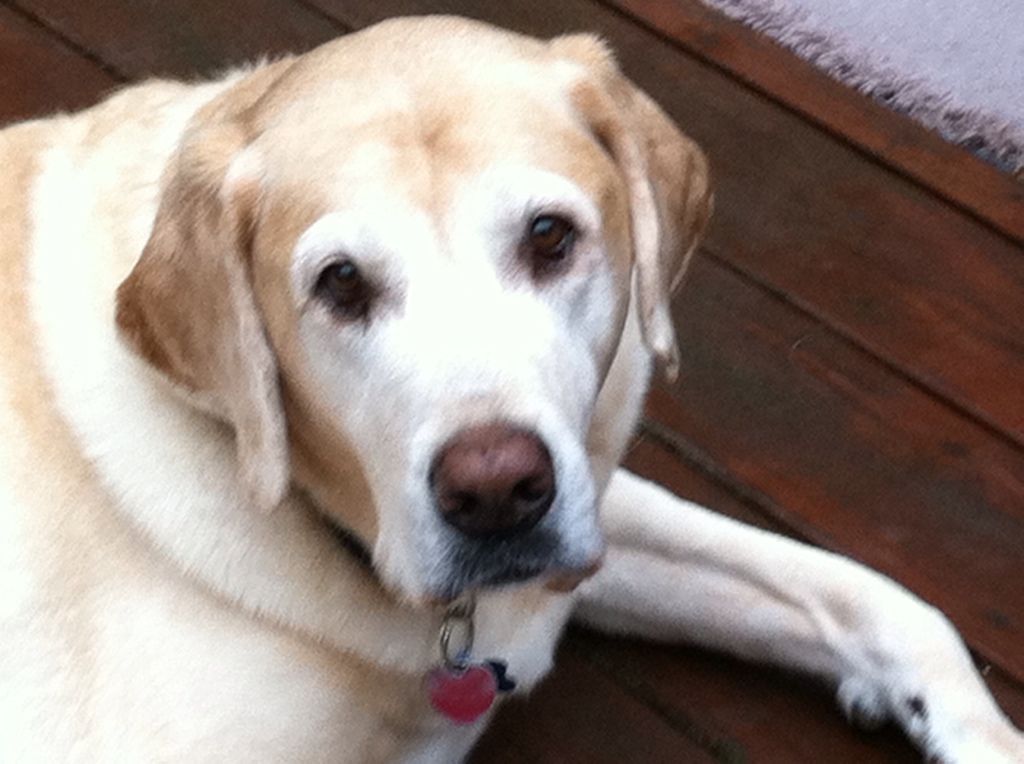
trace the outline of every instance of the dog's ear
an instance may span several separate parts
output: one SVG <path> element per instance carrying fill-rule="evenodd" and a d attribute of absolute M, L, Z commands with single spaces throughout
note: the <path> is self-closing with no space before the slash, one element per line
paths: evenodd
<path fill-rule="evenodd" d="M 634 259 L 634 275 L 644 340 L 671 380 L 678 372 L 678 353 L 669 304 L 670 294 L 680 284 L 710 217 L 713 203 L 707 159 L 694 142 L 682 133 L 655 103 L 621 74 L 608 47 L 598 38 L 590 35 L 571 35 L 551 41 L 555 56 L 583 65 L 584 76 L 572 76 L 569 87 L 575 108 L 584 116 L 591 131 L 618 164 L 629 193 Z"/>
<path fill-rule="evenodd" d="M 276 360 L 267 339 L 250 282 L 249 237 L 260 185 L 251 150 L 245 150 L 246 135 L 238 123 L 208 120 L 187 132 L 164 174 L 162 195 L 151 234 L 139 261 L 117 291 L 116 323 L 121 336 L 132 349 L 200 406 L 233 426 L 241 478 L 253 502 L 266 511 L 280 503 L 289 481 L 286 431 L 279 391 Z"/>

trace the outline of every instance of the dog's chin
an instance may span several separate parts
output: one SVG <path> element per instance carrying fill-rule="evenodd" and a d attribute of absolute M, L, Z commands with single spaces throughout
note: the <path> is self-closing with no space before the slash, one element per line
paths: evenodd
<path fill-rule="evenodd" d="M 434 589 L 432 595 L 428 597 L 428 601 L 435 604 L 445 605 L 451 603 L 464 595 L 472 594 L 474 595 L 513 587 L 540 584 L 551 574 L 551 568 L 539 566 L 512 566 L 491 575 L 475 578 L 456 578 Z"/>
<path fill-rule="evenodd" d="M 539 529 L 519 538 L 481 540 L 463 539 L 453 546 L 447 560 L 446 573 L 440 584 L 432 587 L 432 600 L 443 603 L 451 601 L 466 593 L 477 593 L 514 586 L 537 585 L 556 591 L 569 591 L 600 568 L 601 555 L 573 548 L 552 532 Z"/>

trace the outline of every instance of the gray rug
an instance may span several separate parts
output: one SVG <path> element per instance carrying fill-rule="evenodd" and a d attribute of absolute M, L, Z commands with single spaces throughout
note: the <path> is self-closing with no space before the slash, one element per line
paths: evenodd
<path fill-rule="evenodd" d="M 769 36 L 840 81 L 913 118 L 1006 171 L 1024 179 L 1024 0 L 703 0 L 707 4 Z"/>

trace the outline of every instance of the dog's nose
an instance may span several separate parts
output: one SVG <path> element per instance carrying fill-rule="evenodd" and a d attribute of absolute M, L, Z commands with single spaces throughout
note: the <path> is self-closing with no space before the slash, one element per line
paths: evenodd
<path fill-rule="evenodd" d="M 476 537 L 521 532 L 533 527 L 549 509 L 555 496 L 555 478 L 551 455 L 543 442 L 535 433 L 503 423 L 492 423 L 462 430 L 449 440 L 438 453 L 431 468 L 431 482 L 435 500 L 445 520 L 467 535 Z"/>

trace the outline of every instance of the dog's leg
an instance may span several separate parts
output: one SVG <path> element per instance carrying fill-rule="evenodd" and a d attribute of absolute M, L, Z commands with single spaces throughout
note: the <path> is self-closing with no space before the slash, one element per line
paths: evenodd
<path fill-rule="evenodd" d="M 719 516 L 621 469 L 613 476 L 601 511 L 610 546 L 603 569 L 580 588 L 577 615 L 587 623 L 614 632 L 674 641 L 685 640 L 724 650 L 746 658 L 778 664 L 820 675 L 836 684 L 840 706 L 849 718 L 866 724 L 894 717 L 926 753 L 953 762 L 1024 762 L 1024 739 L 996 706 L 954 628 L 943 615 L 889 579 L 847 559 Z"/>

